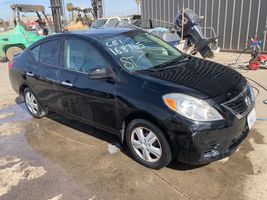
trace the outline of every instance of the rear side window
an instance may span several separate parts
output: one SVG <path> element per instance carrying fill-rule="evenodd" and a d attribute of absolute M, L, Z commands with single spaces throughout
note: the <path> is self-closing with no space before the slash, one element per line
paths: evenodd
<path fill-rule="evenodd" d="M 59 53 L 60 41 L 58 40 L 54 40 L 50 41 L 43 43 L 40 45 L 39 62 L 44 64 L 57 66 L 58 64 L 59 66 Z"/>

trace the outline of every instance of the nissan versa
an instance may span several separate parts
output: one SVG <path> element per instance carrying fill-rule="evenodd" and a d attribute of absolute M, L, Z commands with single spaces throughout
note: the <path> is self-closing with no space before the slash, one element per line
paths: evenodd
<path fill-rule="evenodd" d="M 23 99 L 29 112 L 36 118 L 42 118 L 51 110 L 84 122 L 118 135 L 122 142 L 126 143 L 134 159 L 147 167 L 158 169 L 167 165 L 175 158 L 182 162 L 197 165 L 205 164 L 228 156 L 235 151 L 242 141 L 246 138 L 256 119 L 255 108 L 255 98 L 251 87 L 244 77 L 234 70 L 225 66 L 209 61 L 186 55 L 157 37 L 146 32 L 130 28 L 106 28 L 58 34 L 47 37 L 36 42 L 15 57 L 9 64 L 9 70 L 12 87 Z"/>

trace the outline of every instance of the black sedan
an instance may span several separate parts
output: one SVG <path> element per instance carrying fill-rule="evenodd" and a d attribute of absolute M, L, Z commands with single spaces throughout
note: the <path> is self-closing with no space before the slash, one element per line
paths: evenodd
<path fill-rule="evenodd" d="M 175 48 L 155 36 L 143 31 L 129 28 L 109 28 L 57 34 L 45 38 L 35 43 L 16 56 L 9 64 L 10 79 L 13 88 L 23 99 L 30 113 L 37 118 L 42 118 L 51 110 L 108 131 L 119 136 L 122 143 L 126 143 L 134 159 L 145 166 L 157 169 L 168 165 L 175 156 L 179 161 L 197 165 L 208 163 L 228 156 L 235 151 L 248 134 L 256 120 L 254 95 L 251 87 L 243 76 L 234 70 L 219 64 L 183 54 Z"/>

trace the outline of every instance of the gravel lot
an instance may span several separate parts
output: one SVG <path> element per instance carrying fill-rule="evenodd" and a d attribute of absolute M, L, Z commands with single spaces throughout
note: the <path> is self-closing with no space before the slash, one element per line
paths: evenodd
<path fill-rule="evenodd" d="M 56 114 L 51 114 L 46 118 L 39 120 L 34 119 L 27 113 L 26 109 L 10 86 L 8 74 L 7 63 L 0 63 L 0 87 L 0 200 L 7 200 L 62 200 L 68 199 L 72 200 L 115 199 L 176 199 L 267 199 L 267 123 L 263 120 L 257 121 L 249 137 L 244 141 L 239 149 L 229 158 L 200 167 L 188 166 L 175 161 L 169 166 L 157 171 L 146 168 L 133 161 L 123 150 L 121 151 L 111 145 L 119 145 L 119 140 L 114 136 L 89 126 Z M 258 118 L 267 118 L 267 106 L 261 102 L 267 98 L 267 93 L 260 89 L 260 93 L 257 99 L 256 109 Z M 257 71 L 241 71 L 245 76 L 255 79 L 266 87 L 267 70 L 262 69 Z M 219 53 L 215 60 L 222 63 L 229 63 L 234 61 L 237 54 Z M 243 60 L 249 59 L 249 56 L 241 56 Z"/>

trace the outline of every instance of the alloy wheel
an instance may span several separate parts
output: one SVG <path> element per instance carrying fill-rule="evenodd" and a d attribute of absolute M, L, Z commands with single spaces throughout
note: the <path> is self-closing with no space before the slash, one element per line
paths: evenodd
<path fill-rule="evenodd" d="M 39 109 L 38 110 L 38 105 L 37 101 L 35 97 L 31 92 L 27 92 L 25 95 L 25 98 L 26 104 L 31 113 L 35 114 L 36 115 L 38 113 Z"/>
<path fill-rule="evenodd" d="M 148 162 L 156 162 L 161 158 L 162 154 L 162 148 L 158 138 L 152 131 L 147 128 L 142 127 L 138 127 L 134 129 L 131 134 L 131 144 L 137 155 L 144 160 Z"/>

